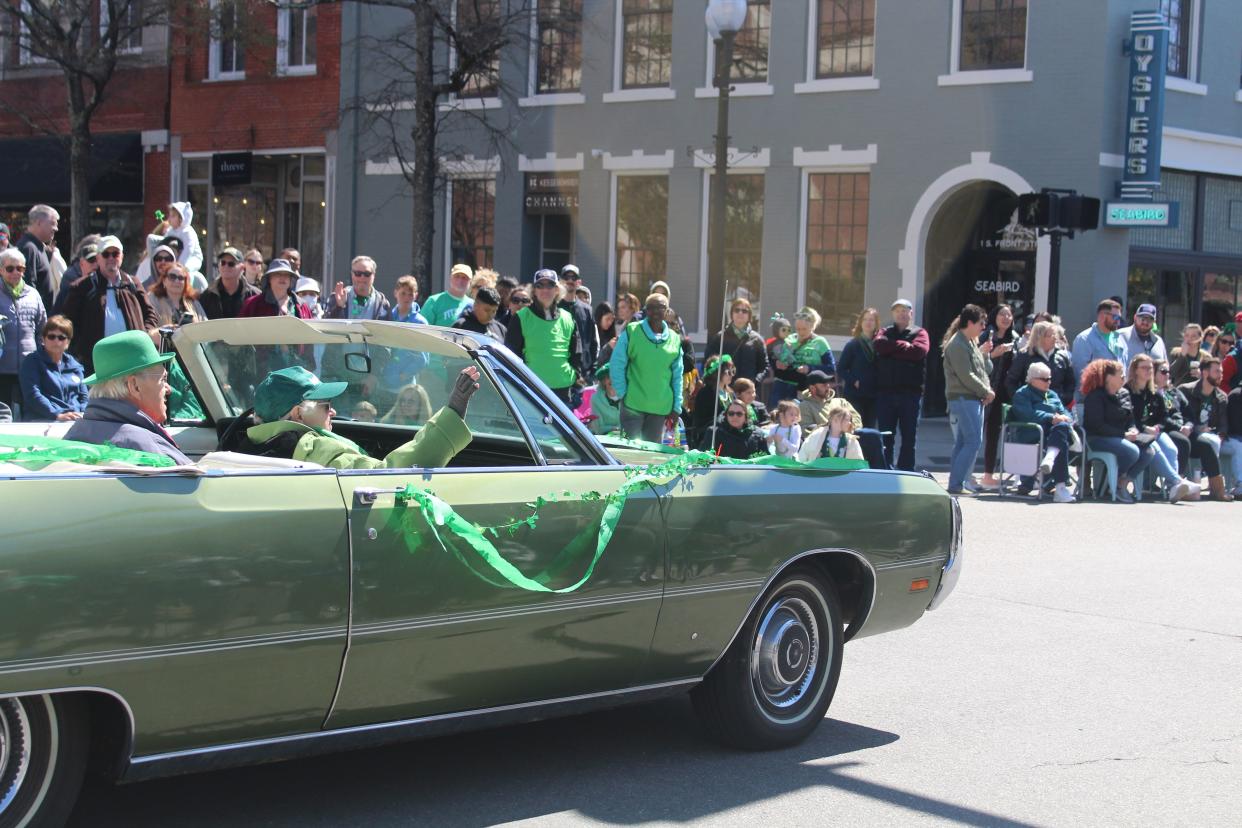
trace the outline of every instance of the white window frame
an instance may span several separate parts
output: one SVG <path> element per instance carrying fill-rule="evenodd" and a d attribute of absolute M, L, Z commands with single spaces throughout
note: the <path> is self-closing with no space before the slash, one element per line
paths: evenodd
<path fill-rule="evenodd" d="M 102 38 L 108 27 L 110 20 L 110 16 L 108 0 L 100 0 L 99 5 L 100 29 L 100 37 Z M 122 48 L 118 48 L 116 53 L 119 55 L 134 55 L 141 54 L 143 50 L 143 44 L 140 44 L 136 47 L 130 46 Z M 145 43 L 145 26 L 141 31 L 141 38 Z M 126 8 L 134 8 L 130 6 Z"/>
<path fill-rule="evenodd" d="M 772 35 L 769 29 L 768 76 L 765 81 L 731 81 L 730 97 L 756 97 L 771 96 L 776 93 L 771 82 Z M 711 36 L 706 34 L 706 70 L 704 86 L 695 90 L 695 98 L 719 98 L 719 89 L 714 86 L 715 76 L 715 62 L 716 48 Z M 771 18 L 775 18 L 777 0 L 771 0 L 769 11 Z M 809 0 L 812 4 L 816 0 Z"/>
<path fill-rule="evenodd" d="M 1189 65 L 1187 78 L 1172 77 L 1166 74 L 1165 89 L 1204 97 L 1208 91 L 1208 86 L 1200 82 L 1200 60 L 1202 13 L 1202 0 L 1192 0 L 1189 40 L 1187 51 Z M 1242 101 L 1242 93 L 1234 98 Z"/>
<path fill-rule="evenodd" d="M 245 69 L 239 70 L 222 71 L 220 65 L 220 48 L 223 42 L 209 32 L 208 69 L 207 81 L 228 81 L 243 80 L 245 76 Z M 216 9 L 224 2 L 229 0 L 210 0 L 209 7 L 212 13 L 211 18 L 211 27 L 214 28 Z M 236 39 L 233 51 L 236 55 Z"/>
<path fill-rule="evenodd" d="M 578 92 L 538 93 L 538 59 L 541 46 L 539 41 L 538 0 L 533 1 L 531 7 L 531 18 L 529 36 L 530 45 L 528 59 L 527 95 L 518 99 L 518 106 L 525 107 L 580 105 L 585 104 L 586 99 L 580 88 Z M 585 25 L 585 12 L 582 20 Z"/>
<path fill-rule="evenodd" d="M 1034 80 L 1033 72 L 1030 68 L 1030 42 L 1032 2 L 1027 2 L 1023 68 L 1013 69 L 960 70 L 960 59 L 962 14 L 962 0 L 952 0 L 952 10 L 949 67 L 949 73 L 937 77 L 937 86 L 961 86 L 1012 83 L 1028 83 Z"/>
<path fill-rule="evenodd" d="M 665 177 L 669 184 L 669 201 L 671 205 L 672 187 L 672 168 L 671 159 L 672 151 L 668 152 L 670 163 L 667 167 L 657 164 L 644 168 L 632 168 L 627 165 L 616 167 L 610 170 L 609 220 L 608 249 L 607 295 L 615 297 L 618 291 L 618 281 L 616 247 L 617 240 L 618 188 L 618 179 L 622 177 L 659 176 Z M 671 238 L 666 225 L 666 262 L 668 255 L 668 245 Z M 633 157 L 640 157 L 637 151 Z"/>
<path fill-rule="evenodd" d="M 807 94 L 850 91 L 868 91 L 880 88 L 880 81 L 875 75 L 875 66 L 878 61 L 879 33 L 879 12 L 883 0 L 876 0 L 873 39 L 875 43 L 872 72 L 871 76 L 861 76 L 830 78 L 816 78 L 818 55 L 818 18 L 819 4 L 818 0 L 808 0 L 807 47 L 805 74 L 804 82 L 795 83 L 794 90 L 795 94 Z"/>
<path fill-rule="evenodd" d="M 603 103 L 614 103 L 676 100 L 676 92 L 672 87 L 672 69 L 670 65 L 670 85 L 665 87 L 651 87 L 627 89 L 623 88 L 624 72 L 624 29 L 623 0 L 615 0 L 615 10 L 613 48 L 614 53 L 612 90 L 603 94 L 602 99 Z"/>
<path fill-rule="evenodd" d="M 20 66 L 31 67 L 48 66 L 54 62 L 50 59 L 34 55 L 28 47 L 28 39 L 27 28 L 22 22 L 18 30 L 18 62 Z M 29 0 L 21 0 L 21 9 L 24 14 L 29 15 L 32 11 Z"/>
<path fill-rule="evenodd" d="M 304 19 L 303 32 L 304 39 L 306 34 L 305 17 L 314 11 L 314 7 L 291 9 L 287 7 L 279 7 L 277 13 L 277 74 L 283 76 L 303 76 L 317 74 L 317 63 L 290 65 L 289 61 L 290 53 L 290 34 L 292 27 L 292 14 L 297 13 L 302 14 Z"/>
<path fill-rule="evenodd" d="M 807 301 L 806 297 L 808 264 L 806 247 L 808 239 L 809 199 L 809 177 L 813 174 L 834 174 L 867 173 L 874 183 L 874 168 L 878 159 L 877 144 L 870 144 L 863 150 L 843 150 L 839 145 L 832 145 L 828 151 L 804 151 L 801 147 L 795 148 L 794 165 L 800 167 L 800 189 L 797 282 L 796 292 L 798 307 L 804 306 Z M 864 298 L 874 263 L 870 254 L 872 209 L 876 206 L 874 198 L 869 197 L 868 222 L 868 249 L 866 270 L 864 274 Z M 848 336 L 834 334 L 825 336 L 834 348 L 842 347 L 848 340 Z"/>

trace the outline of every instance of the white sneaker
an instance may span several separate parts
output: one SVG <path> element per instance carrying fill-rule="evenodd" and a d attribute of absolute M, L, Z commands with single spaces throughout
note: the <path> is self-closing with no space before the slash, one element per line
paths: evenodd
<path fill-rule="evenodd" d="M 1074 495 L 1065 484 L 1060 483 L 1055 486 L 1052 499 L 1054 503 L 1071 503 L 1075 501 Z"/>

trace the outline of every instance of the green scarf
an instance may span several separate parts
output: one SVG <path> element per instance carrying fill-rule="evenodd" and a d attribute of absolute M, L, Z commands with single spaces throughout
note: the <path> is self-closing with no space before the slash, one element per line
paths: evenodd
<path fill-rule="evenodd" d="M 874 362 L 875 358 L 874 340 L 863 335 L 857 337 L 863 348 L 865 357 L 868 363 Z"/>
<path fill-rule="evenodd" d="M 23 294 L 27 286 L 24 280 L 19 279 L 16 285 L 10 285 L 5 281 L 5 285 L 8 291 L 14 300 L 19 299 Z"/>

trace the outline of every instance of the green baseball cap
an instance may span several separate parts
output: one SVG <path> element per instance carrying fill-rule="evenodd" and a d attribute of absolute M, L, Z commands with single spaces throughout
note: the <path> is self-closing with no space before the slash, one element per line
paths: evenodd
<path fill-rule="evenodd" d="M 174 358 L 174 354 L 161 354 L 156 348 L 150 336 L 145 331 L 131 330 L 109 336 L 100 340 L 94 345 L 92 353 L 95 372 L 84 380 L 86 386 L 135 373 L 147 368 L 167 363 Z"/>
<path fill-rule="evenodd" d="M 254 413 L 267 422 L 279 420 L 287 414 L 292 407 L 303 401 L 334 399 L 346 391 L 349 384 L 345 382 L 322 382 L 314 374 L 299 366 L 293 366 L 270 372 L 255 390 Z"/>

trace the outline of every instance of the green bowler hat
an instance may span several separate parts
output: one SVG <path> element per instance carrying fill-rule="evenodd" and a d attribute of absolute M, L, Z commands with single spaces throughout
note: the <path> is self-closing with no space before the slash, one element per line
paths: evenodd
<path fill-rule="evenodd" d="M 322 382 L 314 374 L 299 366 L 293 366 L 270 372 L 255 390 L 254 412 L 267 423 L 278 420 L 287 414 L 292 407 L 303 401 L 335 399 L 348 389 L 348 382 Z"/>
<path fill-rule="evenodd" d="M 92 351 L 95 373 L 85 379 L 84 384 L 90 385 L 138 372 L 144 369 L 169 362 L 174 358 L 174 354 L 161 354 L 156 348 L 151 338 L 145 331 L 131 330 L 105 337 L 95 344 Z"/>

